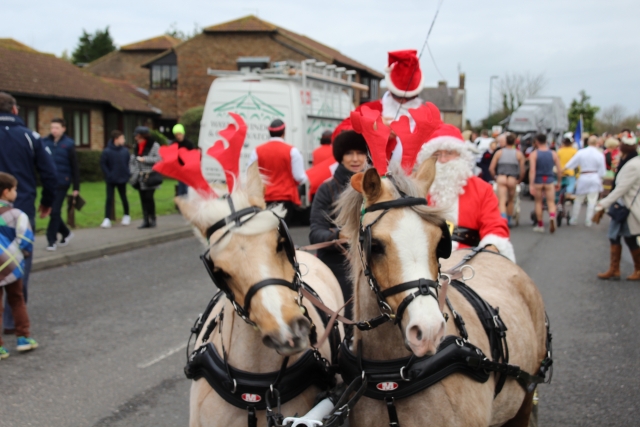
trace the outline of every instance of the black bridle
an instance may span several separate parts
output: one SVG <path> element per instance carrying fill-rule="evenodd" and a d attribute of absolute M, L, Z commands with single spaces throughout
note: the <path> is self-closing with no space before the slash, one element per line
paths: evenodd
<path fill-rule="evenodd" d="M 424 278 L 398 284 L 387 289 L 382 290 L 372 270 L 372 227 L 387 213 L 392 209 L 427 205 L 427 200 L 423 198 L 411 197 L 398 190 L 401 195 L 400 199 L 373 204 L 367 208 L 362 210 L 359 241 L 359 248 L 363 265 L 363 270 L 371 289 L 375 293 L 382 316 L 386 316 L 387 320 L 393 320 L 395 324 L 400 325 L 404 312 L 412 301 L 421 296 L 430 296 L 438 300 L 440 286 L 440 282 Z M 436 257 L 448 259 L 452 250 L 451 238 L 449 230 L 444 220 L 441 225 L 442 235 L 436 250 Z M 402 300 L 395 313 L 386 300 L 388 297 L 413 289 L 417 289 Z M 375 220 L 366 226 L 362 223 L 365 214 L 376 211 L 383 211 Z M 440 265 L 437 272 L 440 277 Z M 377 321 L 378 325 L 385 322 Z"/>
<path fill-rule="evenodd" d="M 250 318 L 249 314 L 251 301 L 258 291 L 268 286 L 284 286 L 297 293 L 297 303 L 302 308 L 302 297 L 301 293 L 302 283 L 301 276 L 293 242 L 287 226 L 283 219 L 268 209 L 279 221 L 278 230 L 281 242 L 277 243 L 283 248 L 294 271 L 294 278 L 290 281 L 279 278 L 270 278 L 264 279 L 251 286 L 244 297 L 244 304 L 240 305 L 236 300 L 235 295 L 226 281 L 225 274 L 220 271 L 216 272 L 214 264 L 210 256 L 210 249 L 200 256 L 210 277 L 214 283 L 226 296 L 231 303 L 236 313 L 247 323 L 252 326 L 258 327 Z M 231 197 L 226 197 L 231 210 L 231 214 L 217 222 L 206 230 L 206 236 L 208 240 L 217 231 L 227 226 L 232 225 L 210 246 L 215 246 L 234 229 L 242 226 L 265 210 L 255 206 L 236 211 L 233 204 Z"/>

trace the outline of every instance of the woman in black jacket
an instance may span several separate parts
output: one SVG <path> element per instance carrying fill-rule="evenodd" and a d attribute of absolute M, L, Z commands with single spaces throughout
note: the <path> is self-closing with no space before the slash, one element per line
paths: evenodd
<path fill-rule="evenodd" d="M 124 214 L 122 221 L 122 225 L 130 225 L 130 219 L 129 205 L 126 193 L 126 185 L 130 178 L 129 164 L 130 156 L 129 150 L 125 145 L 125 137 L 122 132 L 118 130 L 114 130 L 111 135 L 112 139 L 108 142 L 107 146 L 101 155 L 100 163 L 106 185 L 106 196 L 105 215 L 101 227 L 106 229 L 111 227 L 110 215 L 115 201 L 115 190 L 117 189 L 123 206 Z"/>
<path fill-rule="evenodd" d="M 339 196 L 349 183 L 351 178 L 355 173 L 363 171 L 367 161 L 367 146 L 363 136 L 353 131 L 345 131 L 337 136 L 333 142 L 333 155 L 338 164 L 333 177 L 322 184 L 315 195 L 311 208 L 309 241 L 313 244 L 328 242 L 342 238 L 340 231 L 334 223 L 335 217 L 333 210 Z M 326 264 L 333 272 L 340 284 L 345 302 L 352 297 L 352 283 L 347 272 L 347 260 L 343 249 L 338 244 L 317 251 L 318 258 Z M 351 318 L 351 305 L 345 308 L 345 315 Z"/>

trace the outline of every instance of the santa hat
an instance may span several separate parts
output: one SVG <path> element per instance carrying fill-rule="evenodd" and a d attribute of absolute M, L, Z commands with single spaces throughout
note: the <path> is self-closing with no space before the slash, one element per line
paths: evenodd
<path fill-rule="evenodd" d="M 457 127 L 449 124 L 443 123 L 435 131 L 427 142 L 423 145 L 418 157 L 418 163 L 421 163 L 425 160 L 433 156 L 434 153 L 439 150 L 454 150 L 459 152 L 461 156 L 471 161 L 473 156 L 467 148 L 461 132 Z"/>
<path fill-rule="evenodd" d="M 419 61 L 416 50 L 401 50 L 388 53 L 388 67 L 385 69 L 386 73 L 385 77 L 387 85 L 389 91 L 396 96 L 404 98 L 411 98 L 417 96 L 421 91 L 423 87 L 423 75 L 420 69 Z"/>

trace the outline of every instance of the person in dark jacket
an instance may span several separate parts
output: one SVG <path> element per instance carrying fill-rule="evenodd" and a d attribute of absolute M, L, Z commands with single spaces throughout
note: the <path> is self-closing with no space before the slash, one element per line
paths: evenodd
<path fill-rule="evenodd" d="M 126 226 L 130 224 L 129 205 L 126 193 L 126 185 L 130 177 L 129 165 L 130 155 L 129 150 L 124 146 L 125 142 L 125 137 L 122 132 L 118 130 L 114 130 L 111 134 L 111 138 L 101 156 L 100 162 L 106 185 L 106 195 L 105 216 L 101 226 L 103 228 L 111 228 L 111 223 L 110 216 L 115 200 L 115 189 L 117 189 L 123 206 L 124 214 L 121 224 Z"/>
<path fill-rule="evenodd" d="M 13 175 L 18 181 L 18 194 L 13 206 L 26 213 L 32 228 L 35 231 L 37 171 L 42 185 L 42 193 L 38 211 L 40 218 L 46 218 L 50 213 L 54 201 L 57 183 L 56 168 L 50 152 L 46 150 L 38 133 L 27 128 L 22 120 L 18 115 L 18 107 L 14 98 L 6 93 L 0 91 L 0 157 L 0 171 Z M 25 261 L 25 266 L 23 276 L 23 293 L 26 304 L 28 297 L 28 291 L 29 275 L 33 257 L 28 257 Z M 6 306 L 4 311 L 3 322 L 6 333 L 13 333 L 15 329 L 14 321 L 10 307 Z"/>
<path fill-rule="evenodd" d="M 483 153 L 481 159 L 477 162 L 477 166 L 481 169 L 481 173 L 480 177 L 487 182 L 491 182 L 494 180 L 493 176 L 489 170 L 494 156 L 497 151 L 497 143 L 498 142 L 494 141 L 489 144 L 489 149 Z"/>
<path fill-rule="evenodd" d="M 351 130 L 338 135 L 333 142 L 333 155 L 338 164 L 333 177 L 322 184 L 319 188 L 313 200 L 310 217 L 310 232 L 309 239 L 312 244 L 335 241 L 342 238 L 340 231 L 334 223 L 335 217 L 333 210 L 339 196 L 349 183 L 351 178 L 354 174 L 363 170 L 367 161 L 367 146 L 363 136 Z M 317 250 L 318 258 L 326 264 L 332 271 L 340 284 L 345 302 L 352 297 L 352 283 L 347 272 L 347 260 L 343 248 L 337 244 Z M 347 317 L 351 317 L 351 304 L 344 309 Z"/>
<path fill-rule="evenodd" d="M 73 237 L 73 233 L 69 229 L 63 221 L 61 213 L 62 207 L 67 195 L 70 186 L 73 185 L 73 196 L 77 197 L 79 193 L 79 171 L 75 149 L 75 141 L 65 134 L 66 130 L 66 125 L 64 119 L 59 118 L 55 118 L 51 121 L 50 128 L 51 135 L 43 139 L 43 143 L 47 149 L 51 152 L 56 166 L 57 174 L 57 187 L 56 194 L 52 208 L 50 221 L 47 229 L 48 251 L 55 251 L 58 246 L 66 246 Z M 61 241 L 57 243 L 57 236 L 58 232 L 62 237 Z"/>
<path fill-rule="evenodd" d="M 181 124 L 176 124 L 172 129 L 175 138 L 172 144 L 178 144 L 179 148 L 185 148 L 191 150 L 195 148 L 195 145 L 190 140 L 186 139 L 185 134 L 185 127 Z M 188 191 L 188 186 L 182 182 L 178 182 L 177 189 L 177 196 L 186 195 Z"/>
<path fill-rule="evenodd" d="M 143 222 L 138 228 L 140 229 L 156 227 L 156 218 L 154 194 L 155 190 L 160 187 L 160 183 L 151 184 L 143 179 L 144 176 L 151 176 L 153 166 L 161 160 L 159 153 L 160 144 L 154 140 L 150 133 L 149 127 L 139 126 L 134 129 L 134 138 L 136 142 L 133 149 L 133 153 L 130 157 L 129 168 L 131 175 L 129 182 L 139 191 L 143 214 Z"/>

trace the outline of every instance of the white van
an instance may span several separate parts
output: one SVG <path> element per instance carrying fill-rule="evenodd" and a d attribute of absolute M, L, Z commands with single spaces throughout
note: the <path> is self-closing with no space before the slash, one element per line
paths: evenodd
<path fill-rule="evenodd" d="M 267 128 L 273 119 L 281 119 L 286 123 L 285 141 L 299 149 L 308 165 L 311 164 L 313 150 L 319 146 L 320 136 L 326 130 L 332 130 L 354 109 L 352 101 L 354 90 L 368 90 L 367 86 L 352 82 L 355 72 L 313 60 L 306 60 L 301 63 L 285 62 L 273 64 L 272 68 L 257 70 L 237 71 L 208 70 L 208 74 L 219 76 L 213 82 L 208 93 L 200 129 L 199 146 L 205 153 L 220 137 L 218 133 L 234 121 L 228 113 L 233 112 L 243 117 L 248 128 L 240 163 L 240 170 L 245 171 L 250 153 L 258 146 L 270 138 Z M 202 168 L 205 179 L 210 182 L 224 182 L 224 175 L 217 161 L 208 156 L 203 156 Z M 308 205 L 307 197 L 302 197 L 303 207 Z"/>

